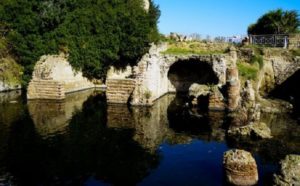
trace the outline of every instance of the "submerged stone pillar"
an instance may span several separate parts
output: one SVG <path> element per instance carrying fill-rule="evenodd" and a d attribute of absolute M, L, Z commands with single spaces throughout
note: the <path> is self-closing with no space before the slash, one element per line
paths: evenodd
<path fill-rule="evenodd" d="M 225 169 L 226 177 L 227 182 L 234 185 L 244 186 L 255 185 L 258 181 L 258 174 L 257 165 L 255 160 L 249 152 L 242 150 L 230 150 L 226 152 L 225 151 L 223 158 L 223 165 Z"/>

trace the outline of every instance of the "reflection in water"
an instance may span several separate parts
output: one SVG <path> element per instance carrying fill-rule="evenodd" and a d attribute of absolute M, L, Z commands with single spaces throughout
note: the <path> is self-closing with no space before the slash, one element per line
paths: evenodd
<path fill-rule="evenodd" d="M 225 130 L 221 128 L 224 120 L 224 112 L 215 112 L 203 113 L 203 115 L 192 113 L 189 108 L 185 107 L 182 98 L 171 94 L 161 97 L 152 107 L 129 107 L 125 105 L 114 104 L 108 105 L 107 122 L 108 127 L 113 128 L 129 128 L 134 129 L 134 139 L 142 146 L 152 152 L 154 152 L 161 143 L 165 140 L 172 144 L 182 144 L 191 142 L 192 136 L 197 136 L 199 139 L 207 141 L 223 141 L 225 137 Z"/>
<path fill-rule="evenodd" d="M 147 149 L 153 152 L 155 151 L 159 144 L 161 144 L 165 137 L 169 135 L 170 132 L 168 127 L 167 108 L 170 102 L 174 99 L 174 95 L 167 95 L 163 97 L 151 107 L 133 107 L 129 108 L 124 105 L 109 105 L 108 108 L 107 119 L 108 117 L 107 123 L 108 127 L 113 128 L 129 128 L 134 129 L 134 140 L 138 142 L 142 146 Z"/>
<path fill-rule="evenodd" d="M 224 112 L 203 112 L 191 109 L 185 105 L 186 101 L 184 97 L 177 96 L 170 104 L 167 111 L 168 113 L 169 124 L 172 129 L 177 133 L 181 133 L 183 132 L 195 136 L 199 139 L 207 141 L 223 141 L 225 136 L 225 130 L 222 128 L 223 126 L 225 114 Z"/>
<path fill-rule="evenodd" d="M 22 102 L 21 95 L 21 91 L 12 91 L 10 92 L 0 93 L 0 180 L 7 180 L 5 179 L 10 177 L 9 176 L 7 169 L 5 167 L 5 158 L 8 154 L 7 149 L 9 148 L 8 143 L 8 142 L 10 135 L 10 128 L 13 122 L 15 122 L 23 113 L 23 105 L 20 103 Z M 8 183 L 4 181 L 4 185 Z M 1 185 L 2 181 L 0 181 Z"/>
<path fill-rule="evenodd" d="M 65 100 L 60 101 L 58 100 L 28 100 L 28 109 L 31 117 L 35 125 L 36 129 L 40 135 L 46 137 L 52 134 L 56 134 L 60 132 L 64 132 L 69 123 L 69 121 L 76 112 L 82 110 L 82 106 L 84 102 L 88 99 L 88 97 L 94 94 L 94 89 L 83 91 L 79 93 L 72 93 L 67 95 Z"/>
<path fill-rule="evenodd" d="M 260 170 L 260 184 L 269 183 L 272 174 L 276 171 L 279 160 L 288 153 L 300 153 L 299 134 L 300 128 L 295 121 L 284 115 L 262 115 L 262 120 L 271 128 L 274 138 L 270 140 L 262 140 L 227 138 L 225 129 L 228 125 L 226 116 L 224 112 L 201 112 L 188 108 L 185 104 L 185 99 L 177 95 L 166 95 L 156 102 L 153 107 L 130 107 L 118 105 L 106 105 L 106 97 L 102 94 L 96 94 L 93 90 L 69 95 L 64 102 L 42 101 L 30 101 L 27 105 L 22 97 L 5 96 L 10 98 L 0 103 L 0 179 L 19 185 L 89 185 L 99 180 L 102 184 L 107 183 L 115 185 L 156 185 L 165 183 L 171 185 L 181 184 L 190 185 L 219 185 L 223 184 L 222 155 L 228 148 L 241 148 L 252 152 L 258 161 L 258 166 Z"/>
<path fill-rule="evenodd" d="M 267 124 L 267 126 L 271 129 L 271 133 L 273 137 L 272 139 L 259 140 L 259 141 L 246 138 L 229 138 L 228 141 L 229 146 L 236 148 L 240 148 L 248 150 L 256 154 L 259 154 L 262 160 L 274 163 L 278 162 L 285 157 L 286 154 L 300 154 L 300 127 L 297 123 L 297 121 L 290 118 L 290 116 L 285 113 L 279 114 L 262 113 L 261 117 L 261 121 Z"/>
<path fill-rule="evenodd" d="M 133 130 L 113 130 L 106 127 L 106 105 L 104 96 L 98 95 L 89 98 L 83 103 L 81 111 L 77 111 L 70 120 L 65 133 L 58 133 L 44 138 L 45 133 L 40 133 L 39 125 L 27 115 L 19 118 L 11 127 L 10 132 L 11 134 L 8 143 L 7 155 L 5 157 L 5 166 L 7 171 L 14 177 L 13 182 L 19 185 L 81 185 L 91 177 L 118 185 L 132 185 L 138 182 L 147 175 L 148 171 L 156 166 L 158 161 L 158 156 L 150 154 L 142 149 L 136 142 L 132 140 L 133 134 Z M 64 117 L 61 121 L 65 121 Z"/>

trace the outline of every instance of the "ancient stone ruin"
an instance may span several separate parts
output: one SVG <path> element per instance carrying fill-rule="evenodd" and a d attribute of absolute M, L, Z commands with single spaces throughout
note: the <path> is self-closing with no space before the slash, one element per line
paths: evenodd
<path fill-rule="evenodd" d="M 47 56 L 42 56 L 35 66 L 32 79 L 28 86 L 27 97 L 29 99 L 54 99 L 58 100 L 61 99 L 65 99 L 65 94 L 68 93 L 86 89 L 93 88 L 96 86 L 86 78 L 85 79 L 80 71 L 75 72 L 71 66 L 64 55 L 45 55 Z"/>
<path fill-rule="evenodd" d="M 150 50 L 139 62 L 136 66 L 120 70 L 111 67 L 107 75 L 107 97 L 108 103 L 129 103 L 132 105 L 153 105 L 154 101 L 166 94 L 174 92 L 179 93 L 184 93 L 188 95 L 190 91 L 195 93 L 190 93 L 195 99 L 194 103 L 197 104 L 197 99 L 202 96 L 206 97 L 209 103 L 210 110 L 226 110 L 226 99 L 228 99 L 228 108 L 233 111 L 238 107 L 240 99 L 240 84 L 238 76 L 238 71 L 235 64 L 237 59 L 235 55 L 230 54 L 208 55 L 174 55 L 162 54 L 168 47 L 164 44 L 159 46 L 153 45 Z M 204 92 L 199 86 L 205 89 L 209 86 L 209 90 L 202 93 L 198 93 L 191 89 L 192 85 L 198 86 L 197 91 Z M 229 98 L 225 97 L 221 91 L 222 87 L 227 87 Z"/>

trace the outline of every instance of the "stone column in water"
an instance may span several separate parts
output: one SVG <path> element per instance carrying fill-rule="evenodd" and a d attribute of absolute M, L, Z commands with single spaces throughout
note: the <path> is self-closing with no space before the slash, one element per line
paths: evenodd
<path fill-rule="evenodd" d="M 227 67 L 226 76 L 227 85 L 228 101 L 228 110 L 231 111 L 235 111 L 239 105 L 240 99 L 240 83 L 238 70 L 236 64 L 237 57 L 236 50 L 236 49 L 232 47 L 230 50 L 230 54 L 232 63 L 230 67 L 228 69 Z"/>
<path fill-rule="evenodd" d="M 223 165 L 225 169 L 226 177 L 227 182 L 233 185 L 245 186 L 254 185 L 258 182 L 258 174 L 257 165 L 255 160 L 249 152 L 242 150 L 230 150 L 224 153 L 223 161 Z"/>

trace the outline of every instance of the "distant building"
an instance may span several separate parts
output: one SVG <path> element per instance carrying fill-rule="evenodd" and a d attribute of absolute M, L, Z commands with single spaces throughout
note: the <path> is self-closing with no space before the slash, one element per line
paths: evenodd
<path fill-rule="evenodd" d="M 226 38 L 226 42 L 233 43 L 237 43 L 235 44 L 239 43 L 242 43 L 242 40 L 245 38 L 242 36 L 231 36 L 233 37 L 228 37 Z"/>

